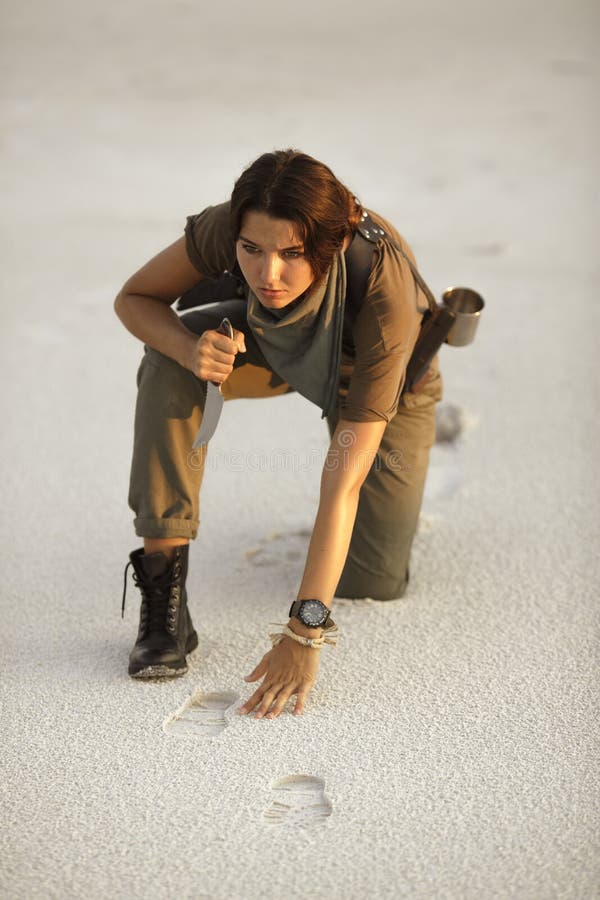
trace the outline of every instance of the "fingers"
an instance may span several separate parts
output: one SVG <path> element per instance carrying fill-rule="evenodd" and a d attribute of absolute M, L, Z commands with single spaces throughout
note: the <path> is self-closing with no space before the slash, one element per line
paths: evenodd
<path fill-rule="evenodd" d="M 214 329 L 204 331 L 197 342 L 197 361 L 195 373 L 199 378 L 220 383 L 224 382 L 233 370 L 236 355 L 240 352 L 246 352 L 243 332 L 234 332 L 238 337 L 233 340 Z"/>
<path fill-rule="evenodd" d="M 224 336 L 219 336 L 219 340 L 210 343 L 205 352 L 207 364 L 211 366 L 215 374 L 224 376 L 223 380 L 230 374 L 233 368 L 238 350 L 237 344 Z"/>
<path fill-rule="evenodd" d="M 294 709 L 295 714 L 301 714 L 304 710 L 307 697 L 315 682 L 319 661 L 319 655 L 305 648 L 299 648 L 290 641 L 288 646 L 283 640 L 265 654 L 259 664 L 250 675 L 246 677 L 245 681 L 255 681 L 262 678 L 262 683 L 240 709 L 239 713 L 243 715 L 254 711 L 256 718 L 278 718 L 292 695 L 297 694 L 297 699 Z"/>
<path fill-rule="evenodd" d="M 298 691 L 294 708 L 294 715 L 299 715 L 303 713 L 305 708 L 306 700 L 308 696 L 309 690 L 307 687 Z"/>
<path fill-rule="evenodd" d="M 235 357 L 239 351 L 239 346 L 235 339 L 231 339 L 227 336 L 220 333 L 220 332 L 215 331 L 211 333 L 214 337 L 211 343 L 214 348 L 224 354 Z"/>
<path fill-rule="evenodd" d="M 245 337 L 244 333 L 235 329 L 234 330 L 234 335 L 233 339 L 236 344 L 239 352 L 246 353 Z"/>
<path fill-rule="evenodd" d="M 293 712 L 298 715 L 303 713 L 308 695 L 310 691 L 310 685 L 305 685 L 298 688 L 293 684 L 269 684 L 263 683 L 243 705 L 238 711 L 242 715 L 255 711 L 255 717 L 273 719 L 280 715 L 290 698 L 297 693 L 297 697 Z M 244 680 L 251 680 L 250 675 Z"/>
<path fill-rule="evenodd" d="M 279 691 L 278 687 L 266 690 L 262 697 L 262 699 L 256 711 L 255 717 L 259 719 L 266 715 L 273 703 Z"/>
<path fill-rule="evenodd" d="M 279 716 L 283 710 L 287 702 L 294 692 L 293 686 L 274 685 L 267 687 L 263 685 L 246 701 L 239 711 L 241 715 L 251 712 L 255 710 L 255 718 L 259 719 L 265 717 L 269 719 L 275 718 Z"/>
<path fill-rule="evenodd" d="M 238 330 L 234 329 L 232 339 L 216 330 L 210 332 L 213 337 L 213 346 L 223 352 L 235 356 L 239 352 L 246 352 L 245 337 L 244 333 Z"/>
<path fill-rule="evenodd" d="M 255 681 L 265 675 L 267 670 L 267 660 L 265 655 L 261 661 L 249 675 L 245 676 L 244 680 L 252 682 Z"/>
<path fill-rule="evenodd" d="M 262 689 L 259 688 L 244 704 L 238 711 L 240 715 L 244 715 L 252 711 L 260 701 L 262 697 Z"/>
<path fill-rule="evenodd" d="M 255 691 L 255 692 L 244 704 L 239 710 L 239 714 L 242 715 L 252 711 L 261 700 L 264 692 L 264 684 Z M 266 655 L 249 675 L 244 677 L 245 681 L 250 682 L 255 681 L 264 676 L 267 670 L 267 662 Z"/>
<path fill-rule="evenodd" d="M 266 713 L 266 718 L 271 719 L 276 718 L 280 715 L 289 699 L 294 692 L 290 689 L 281 689 L 271 710 Z"/>

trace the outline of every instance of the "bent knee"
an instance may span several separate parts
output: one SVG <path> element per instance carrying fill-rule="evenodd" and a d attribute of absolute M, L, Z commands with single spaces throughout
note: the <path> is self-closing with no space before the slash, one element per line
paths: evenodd
<path fill-rule="evenodd" d="M 376 601 L 384 602 L 399 599 L 405 594 L 409 581 L 409 572 L 407 568 L 401 575 L 375 576 L 371 573 L 344 573 L 341 578 L 336 591 L 336 597 L 351 599 L 364 599 L 369 598 Z"/>

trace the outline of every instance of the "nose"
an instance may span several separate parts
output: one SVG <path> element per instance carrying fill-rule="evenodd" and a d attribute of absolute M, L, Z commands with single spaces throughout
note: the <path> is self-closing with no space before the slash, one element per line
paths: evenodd
<path fill-rule="evenodd" d="M 281 259 L 278 254 L 264 254 L 263 263 L 261 269 L 261 276 L 262 286 L 266 288 L 278 284 L 281 272 Z"/>

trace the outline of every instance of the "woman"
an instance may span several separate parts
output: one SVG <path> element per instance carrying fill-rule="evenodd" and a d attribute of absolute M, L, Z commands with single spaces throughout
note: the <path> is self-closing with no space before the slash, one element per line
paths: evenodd
<path fill-rule="evenodd" d="M 204 452 L 190 453 L 203 416 L 208 380 L 220 384 L 225 399 L 277 396 L 295 389 L 322 408 L 332 439 L 322 474 L 319 502 L 303 575 L 287 627 L 246 680 L 261 683 L 239 712 L 274 719 L 295 694 L 294 713 L 301 713 L 317 675 L 321 646 L 333 626 L 328 614 L 334 596 L 389 600 L 402 596 L 408 582 L 410 549 L 417 524 L 431 444 L 435 433 L 435 402 L 441 398 L 441 382 L 435 359 L 419 393 L 403 392 L 405 372 L 427 304 L 413 274 L 411 250 L 391 225 L 373 213 L 368 213 L 325 164 L 295 150 L 265 153 L 240 175 L 229 201 L 188 218 L 185 234 L 147 263 L 126 282 L 114 304 L 123 325 L 147 345 L 139 372 L 134 445 L 129 502 L 136 514 L 135 527 L 145 546 L 129 554 L 135 581 L 142 593 L 139 636 L 130 655 L 129 674 L 137 678 L 185 673 L 186 655 L 198 646 L 185 595 L 189 540 L 196 537 Z M 238 270 L 244 295 L 178 316 L 171 305 L 201 280 Z M 346 270 L 361 230 L 370 238 L 368 284 L 358 297 L 347 294 Z M 224 316 L 233 324 L 233 339 L 217 330 Z"/>

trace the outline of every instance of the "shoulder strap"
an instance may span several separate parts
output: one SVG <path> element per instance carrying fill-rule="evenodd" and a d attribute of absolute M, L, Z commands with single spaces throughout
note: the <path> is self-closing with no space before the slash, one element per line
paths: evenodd
<path fill-rule="evenodd" d="M 358 311 L 366 294 L 368 280 L 372 267 L 374 246 L 372 241 L 363 235 L 360 230 L 357 230 L 350 245 L 345 252 L 347 282 L 346 291 L 346 305 L 352 310 Z"/>
<path fill-rule="evenodd" d="M 177 310 L 182 311 L 219 301 L 244 297 L 244 288 L 245 282 L 237 262 L 232 271 L 225 271 L 217 278 L 204 277 L 193 287 L 179 298 L 176 306 Z"/>
<path fill-rule="evenodd" d="M 347 270 L 347 298 L 352 304 L 360 303 L 366 294 L 367 284 L 372 266 L 372 256 L 374 247 L 380 239 L 385 239 L 395 247 L 406 261 L 416 282 L 425 295 L 431 312 L 435 312 L 438 307 L 437 303 L 431 291 L 410 259 L 402 249 L 385 230 L 379 227 L 373 220 L 368 213 L 364 212 L 352 242 L 345 255 Z"/>

